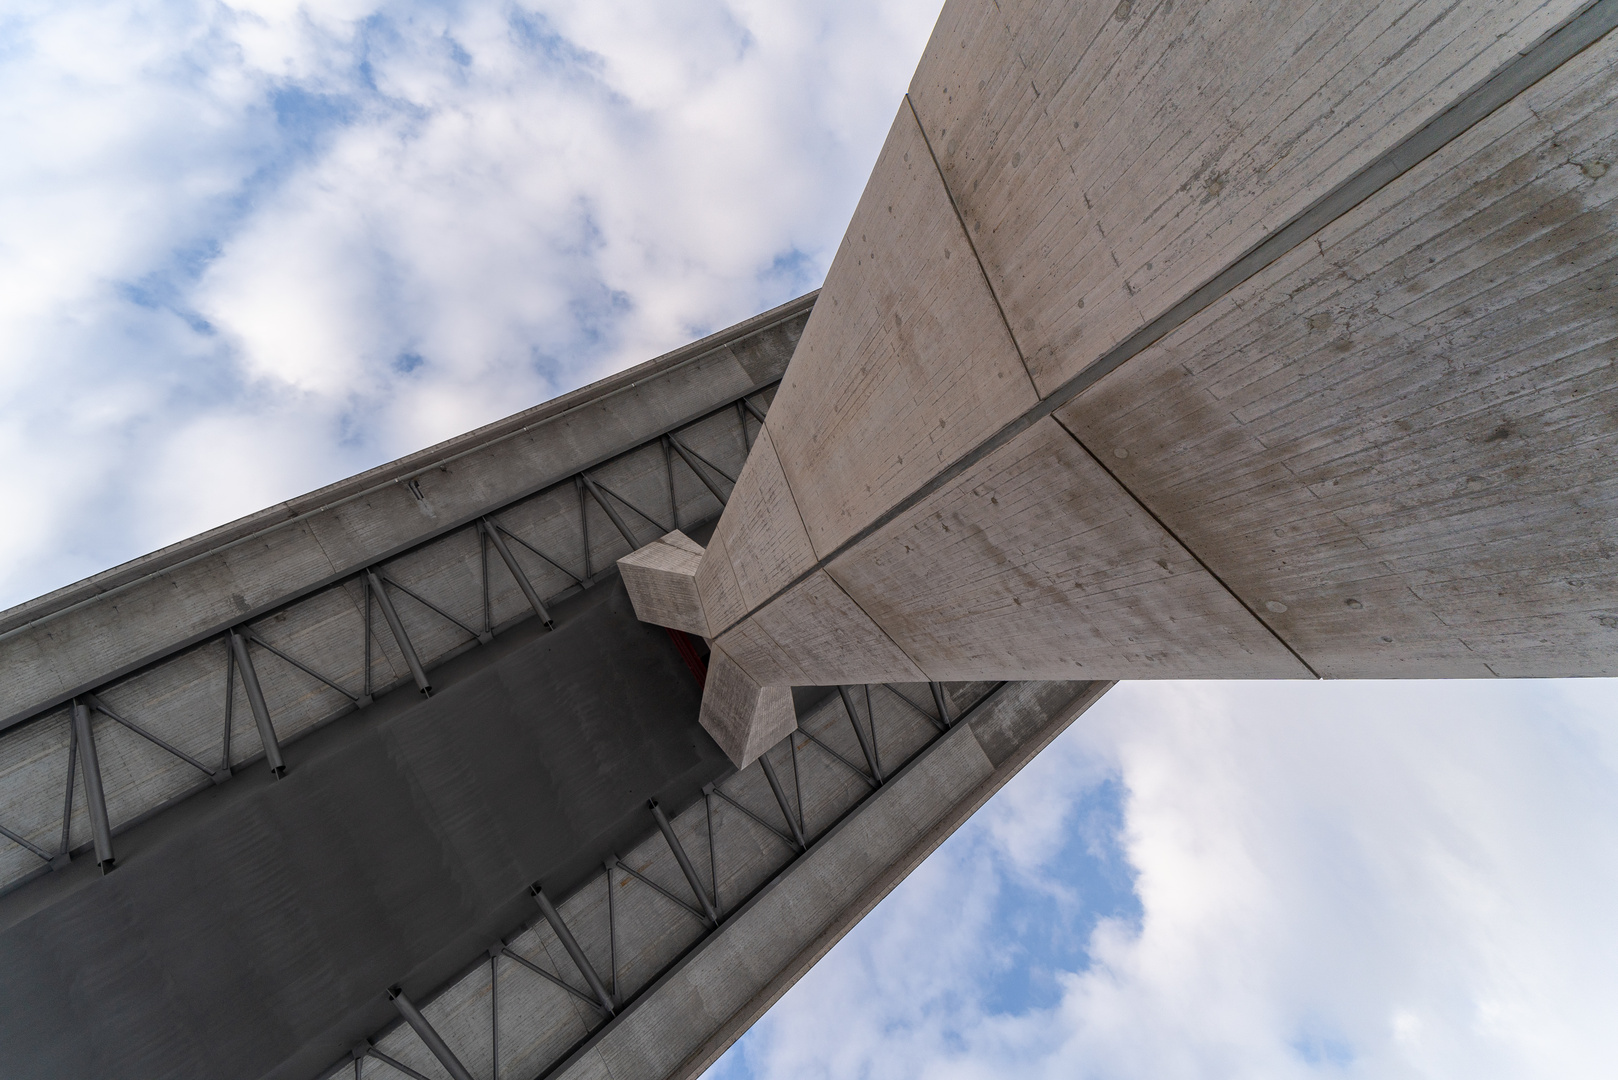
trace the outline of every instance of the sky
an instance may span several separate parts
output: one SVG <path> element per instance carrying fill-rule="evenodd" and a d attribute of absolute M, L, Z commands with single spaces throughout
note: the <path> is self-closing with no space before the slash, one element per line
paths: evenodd
<path fill-rule="evenodd" d="M 6 607 L 172 542 L 534 404 L 801 294 L 820 283 L 937 13 L 937 0 L 592 0 L 576 3 L 94 3 L 0 0 L 0 453 L 0 607 Z M 710 1071 L 723 1080 L 936 1077 L 1608 1077 L 1618 1048 L 1618 703 L 1611 681 L 1522 683 L 1126 684 L 1109 693 L 875 910 Z"/>
<path fill-rule="evenodd" d="M 1610 1078 L 1618 1052 L 1618 937 L 1611 914 L 1618 878 L 1618 714 L 1611 681 L 1546 682 L 1121 683 L 1053 743 L 810 971 L 708 1074 L 710 1080 L 1005 1077 L 1164 1080 L 1200 1078 Z"/>
<path fill-rule="evenodd" d="M 628 0 L 535 3 L 326 0 L 322 3 L 0 0 L 0 459 L 9 462 L 0 489 L 12 527 L 0 531 L 0 608 L 527 407 L 805 293 L 820 283 L 938 12 L 935 2 Z"/>

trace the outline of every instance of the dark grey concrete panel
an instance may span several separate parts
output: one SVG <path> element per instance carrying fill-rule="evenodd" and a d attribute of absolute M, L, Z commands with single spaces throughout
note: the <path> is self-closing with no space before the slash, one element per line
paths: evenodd
<path fill-rule="evenodd" d="M 8 1077 L 287 1077 L 311 1075 L 393 1016 L 382 992 L 394 982 L 420 994 L 453 976 L 468 958 L 531 915 L 524 887 L 537 878 L 563 894 L 596 870 L 603 853 L 638 840 L 648 829 L 644 803 L 652 796 L 677 812 L 729 766 L 696 722 L 699 692 L 663 630 L 637 622 L 620 584 L 613 579 L 557 608 L 554 634 L 529 624 L 434 670 L 435 696 L 425 701 L 406 687 L 361 714 L 288 746 L 289 777 L 274 783 L 259 768 L 119 836 L 120 868 L 104 879 L 79 866 L 0 899 L 0 1070 Z"/>

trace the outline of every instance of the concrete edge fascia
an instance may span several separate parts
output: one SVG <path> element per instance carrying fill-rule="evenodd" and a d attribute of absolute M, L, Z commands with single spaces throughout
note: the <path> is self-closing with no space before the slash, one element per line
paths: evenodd
<path fill-rule="evenodd" d="M 914 846 L 856 898 L 743 1008 L 737 1011 L 721 1028 L 669 1075 L 666 1080 L 695 1080 L 745 1033 L 834 946 L 1036 756 L 1112 688 L 1116 681 L 1093 681 L 1066 704 L 1056 717 L 1001 764 L 979 785 L 920 837 Z M 955 726 L 969 726 L 969 717 L 963 717 Z M 929 750 L 945 742 L 939 738 Z"/>
<path fill-rule="evenodd" d="M 1116 683 L 1093 680 L 1061 709 L 1053 720 L 1020 747 L 939 821 L 929 828 L 909 851 L 857 897 L 778 974 L 669 1075 L 670 1079 L 698 1077 L 850 930 L 1029 761 Z M 608 1021 L 540 1075 L 544 1078 L 562 1076 L 621 1024 L 629 1022 L 640 1007 L 706 951 L 729 926 L 785 883 L 810 855 L 832 843 L 881 796 L 954 738 L 976 737 L 975 731 L 964 733 L 977 713 L 991 705 L 1012 683 L 1002 683 L 956 720 L 949 731 L 936 737 L 910 758 L 883 786 L 849 809 L 812 844 L 725 915 L 718 932 L 697 941 Z"/>
<path fill-rule="evenodd" d="M 769 329 L 813 307 L 819 289 L 647 361 L 494 422 L 185 539 L 0 611 L 0 638 L 71 609 L 318 512 L 358 499 L 372 492 L 518 435 L 577 409 L 631 389 L 653 376 L 660 376 L 734 342 Z"/>

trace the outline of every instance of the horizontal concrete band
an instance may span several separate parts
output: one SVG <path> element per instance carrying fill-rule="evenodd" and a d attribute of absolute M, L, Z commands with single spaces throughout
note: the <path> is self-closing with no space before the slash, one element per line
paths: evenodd
<path fill-rule="evenodd" d="M 135 672 L 236 625 L 263 616 L 371 566 L 466 527 L 468 523 L 732 406 L 736 401 L 770 388 L 779 379 L 816 294 L 808 295 L 676 352 L 466 436 L 121 567 L 116 580 L 96 578 L 12 609 L 10 627 L 0 635 L 0 667 L 12 675 L 0 689 L 0 729 L 14 726 L 113 679 Z"/>
<path fill-rule="evenodd" d="M 1618 27 L 1618 0 L 1598 0 L 1567 20 L 1464 93 L 1431 120 L 1341 182 L 1182 298 L 995 432 L 943 468 L 756 603 L 714 628 L 716 639 L 822 573 L 835 562 L 955 482 L 975 466 L 1063 408 L 1101 380 L 1377 194 Z M 971 243 L 955 192 L 948 191 L 960 225 Z M 945 175 L 929 138 L 928 151 L 940 176 Z M 1277 635 L 1275 639 L 1302 664 L 1295 650 Z M 910 111 L 925 140 L 927 131 L 911 107 Z M 988 280 L 993 281 L 974 248 L 974 255 Z M 1010 328 L 1002 307 L 1001 320 Z M 1246 607 L 1248 602 L 1231 592 Z"/>
<path fill-rule="evenodd" d="M 812 292 L 655 358 L 495 422 L 153 552 L 0 612 L 0 639 L 23 626 L 109 594 L 121 588 L 305 516 L 358 499 L 371 492 L 493 446 L 590 403 L 627 390 L 728 345 L 810 311 L 819 291 Z"/>
<path fill-rule="evenodd" d="M 577 1080 L 656 1080 L 698 1077 L 845 934 L 1014 775 L 1113 685 L 1095 683 L 1008 683 L 922 753 L 763 888 L 723 925 L 549 1075 Z"/>

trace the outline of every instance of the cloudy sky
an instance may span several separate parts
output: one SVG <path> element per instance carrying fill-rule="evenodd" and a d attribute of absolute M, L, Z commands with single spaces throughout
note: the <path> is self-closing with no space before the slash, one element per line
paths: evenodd
<path fill-rule="evenodd" d="M 937 13 L 937 1 L 595 0 L 541 4 L 326 0 L 322 3 L 0 0 L 0 448 L 8 527 L 0 533 L 0 608 L 535 403 L 799 295 L 819 284 Z"/>
<path fill-rule="evenodd" d="M 1611 914 L 1618 881 L 1618 718 L 1611 681 L 1544 683 L 1129 683 L 1112 690 L 869 916 L 708 1074 L 712 1078 L 1118 1078 L 1452 1078 L 1612 1077 L 1618 1049 L 1618 934 Z"/>
<path fill-rule="evenodd" d="M 0 456 L 0 608 L 537 402 L 807 291 L 820 281 L 938 10 L 936 0 L 590 0 L 578 3 L 89 3 L 0 0 Z M 1136 684 L 1116 689 L 886 901 L 712 1071 L 725 1079 L 816 1077 L 1558 1077 L 1611 1076 L 1618 1048 L 1618 686 L 1588 684 Z"/>

